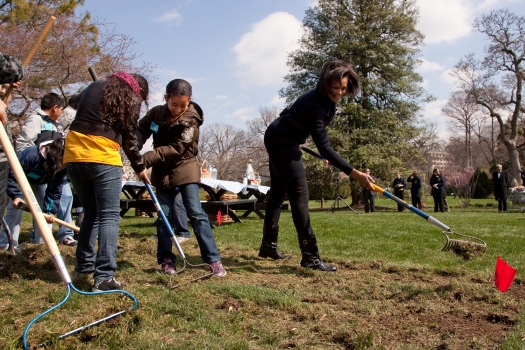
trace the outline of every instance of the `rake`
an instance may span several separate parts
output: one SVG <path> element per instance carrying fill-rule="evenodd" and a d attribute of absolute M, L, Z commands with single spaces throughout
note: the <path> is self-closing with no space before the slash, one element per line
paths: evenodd
<path fill-rule="evenodd" d="M 468 257 L 467 253 L 470 251 L 483 253 L 486 250 L 487 246 L 486 242 L 477 237 L 461 234 L 456 232 L 435 218 L 418 209 L 380 187 L 372 183 L 375 191 L 396 202 L 400 205 L 415 213 L 426 220 L 443 230 L 442 232 L 447 240 L 444 247 L 443 246 L 442 251 L 452 251 L 457 254 Z M 308 148 L 303 146 L 302 150 L 320 159 L 323 159 L 321 155 L 314 151 Z M 450 238 L 456 236 L 459 238 Z"/>
<path fill-rule="evenodd" d="M 69 228 L 75 232 L 77 232 L 77 234 L 80 230 L 80 228 L 75 225 L 59 219 L 58 218 L 54 218 L 54 222 L 62 226 Z M 30 211 L 28 206 L 26 203 L 20 202 L 18 205 L 18 209 L 28 212 Z M 46 214 L 42 213 L 46 219 L 47 215 Z"/>
<path fill-rule="evenodd" d="M 23 346 L 24 349 L 30 349 L 27 340 L 28 333 L 32 325 L 43 317 L 64 304 L 68 299 L 72 290 L 82 295 L 96 295 L 114 293 L 120 293 L 130 298 L 135 304 L 128 310 L 123 310 L 99 320 L 97 320 L 85 326 L 77 328 L 58 337 L 57 340 L 62 339 L 73 334 L 79 333 L 85 329 L 89 328 L 124 314 L 138 307 L 138 301 L 133 295 L 125 291 L 119 290 L 96 292 L 86 292 L 79 290 L 73 286 L 72 281 L 47 223 L 15 152 L 3 125 L 0 128 L 0 141 L 8 160 L 9 164 L 26 201 L 37 225 L 40 230 L 45 243 L 52 256 L 52 259 L 67 289 L 66 297 L 59 303 L 37 316 L 25 327 L 22 338 Z M 51 28 L 56 18 L 52 16 L 46 25 L 37 42 L 24 62 L 24 67 L 26 66 L 42 41 Z M 7 90 L 3 100 L 7 100 L 10 90 Z M 47 346 L 49 342 L 37 345 L 37 347 Z"/>
<path fill-rule="evenodd" d="M 192 264 L 188 262 L 184 253 L 181 247 L 167 218 L 158 201 L 150 184 L 145 181 L 143 181 L 151 197 L 155 207 L 158 215 L 161 219 L 166 229 L 169 233 L 172 242 L 176 247 L 183 262 L 182 268 L 175 272 L 178 274 L 185 270 L 187 266 L 195 268 L 209 268 L 210 272 L 206 274 L 190 280 L 187 282 L 175 285 L 172 284 L 172 279 L 170 276 L 170 288 L 173 289 L 192 282 L 208 278 L 213 276 L 213 271 L 212 267 L 208 264 L 204 263 L 200 264 Z"/>

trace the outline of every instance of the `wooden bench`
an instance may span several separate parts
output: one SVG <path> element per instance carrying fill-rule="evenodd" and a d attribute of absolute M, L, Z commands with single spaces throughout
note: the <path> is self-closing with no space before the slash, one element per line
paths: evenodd
<path fill-rule="evenodd" d="M 150 217 L 154 217 L 153 213 L 157 211 L 152 200 L 150 199 L 120 199 L 120 217 L 124 217 L 128 210 L 132 208 L 138 208 L 141 212 L 145 212 Z"/>
<path fill-rule="evenodd" d="M 230 216 L 234 222 L 242 223 L 241 219 L 239 218 L 233 210 L 239 210 L 254 211 L 257 199 L 238 199 L 240 200 L 213 201 L 201 202 L 203 209 L 206 214 L 217 215 L 219 209 L 221 212 Z"/>

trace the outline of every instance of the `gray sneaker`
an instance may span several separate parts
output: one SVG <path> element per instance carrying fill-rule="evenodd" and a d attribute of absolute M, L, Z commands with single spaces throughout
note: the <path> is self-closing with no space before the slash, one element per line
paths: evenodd
<path fill-rule="evenodd" d="M 181 236 L 177 236 L 177 241 L 180 243 L 182 243 L 187 241 L 191 238 L 189 237 Z"/>
<path fill-rule="evenodd" d="M 66 236 L 65 238 L 61 240 L 61 243 L 68 246 L 76 246 L 78 242 L 79 241 L 75 240 L 72 236 Z"/>
<path fill-rule="evenodd" d="M 227 274 L 220 260 L 210 264 L 211 267 L 213 271 L 214 276 L 219 277 L 223 277 Z"/>
<path fill-rule="evenodd" d="M 175 275 L 176 273 L 176 269 L 173 260 L 168 258 L 164 258 L 163 263 L 162 261 L 161 268 L 163 273 L 169 275 Z"/>
<path fill-rule="evenodd" d="M 119 282 L 113 277 L 111 277 L 111 278 L 107 280 L 103 280 L 96 282 L 95 283 L 92 289 L 93 292 L 107 291 L 112 290 L 122 290 L 124 286 L 123 284 Z"/>

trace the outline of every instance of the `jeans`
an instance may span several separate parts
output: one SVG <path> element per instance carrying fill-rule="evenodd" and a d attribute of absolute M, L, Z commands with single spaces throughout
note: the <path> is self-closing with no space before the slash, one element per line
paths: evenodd
<path fill-rule="evenodd" d="M 186 212 L 180 191 L 179 191 L 175 197 L 174 203 L 175 209 L 171 211 L 170 221 L 174 230 L 175 234 L 180 237 L 190 238 L 190 232 L 188 226 L 187 212 Z"/>
<path fill-rule="evenodd" d="M 13 201 L 11 198 L 8 204 L 7 211 L 5 214 L 5 220 L 11 231 L 15 247 L 15 249 L 18 245 L 20 230 L 20 225 L 22 218 L 22 210 L 15 209 L 13 206 Z M 56 214 L 57 218 L 66 222 L 70 223 L 72 222 L 71 213 L 71 207 L 73 198 L 69 182 L 65 182 L 62 188 L 59 210 Z M 40 207 L 42 208 L 45 197 L 45 193 L 47 186 L 46 184 L 41 184 L 39 185 L 31 185 L 31 188 Z M 72 229 L 59 225 L 57 233 L 57 239 L 61 241 L 68 236 L 73 237 L 74 233 Z M 34 220 L 33 221 L 33 227 L 34 231 L 31 235 L 31 243 L 43 244 L 44 242 L 39 229 Z M 2 227 L 0 234 L 0 245 L 4 245 L 8 244 L 5 229 Z M 53 224 L 49 224 L 50 231 L 52 231 Z"/>
<path fill-rule="evenodd" d="M 180 192 L 184 206 L 198 242 L 202 259 L 205 263 L 209 264 L 220 260 L 220 256 L 207 216 L 204 212 L 201 205 L 199 195 L 199 189 L 197 184 L 186 184 L 179 187 L 167 190 L 156 189 L 156 194 L 158 201 L 167 217 L 173 217 L 172 211 L 175 206 L 176 196 L 178 191 Z M 160 265 L 166 257 L 175 261 L 175 256 L 172 251 L 172 242 L 170 234 L 162 222 L 157 225 L 158 246 L 157 255 L 157 261 Z"/>
<path fill-rule="evenodd" d="M 75 269 L 77 272 L 84 273 L 94 272 L 94 283 L 111 278 L 115 273 L 117 266 L 116 262 L 119 222 L 121 183 L 122 167 L 86 162 L 76 162 L 68 163 L 66 167 L 73 186 L 84 208 L 84 218 L 80 228 L 76 253 L 77 265 Z M 94 250 L 98 239 L 98 251 Z"/>

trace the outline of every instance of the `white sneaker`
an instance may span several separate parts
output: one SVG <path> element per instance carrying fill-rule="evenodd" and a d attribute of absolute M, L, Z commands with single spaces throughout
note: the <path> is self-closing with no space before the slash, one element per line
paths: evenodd
<path fill-rule="evenodd" d="M 179 236 L 177 236 L 177 241 L 180 243 L 182 243 L 190 239 L 189 237 Z"/>
<path fill-rule="evenodd" d="M 61 243 L 68 246 L 73 246 L 77 245 L 78 242 L 71 236 L 66 236 L 65 238 L 61 240 Z"/>

